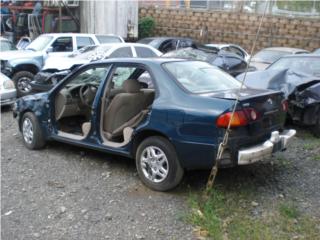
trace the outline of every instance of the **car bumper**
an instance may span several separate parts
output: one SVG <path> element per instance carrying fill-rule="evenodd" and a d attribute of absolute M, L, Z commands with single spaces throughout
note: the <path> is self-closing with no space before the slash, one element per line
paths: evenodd
<path fill-rule="evenodd" d="M 0 104 L 1 106 L 10 105 L 14 103 L 16 99 L 16 91 L 15 89 L 12 89 L 8 90 L 4 90 L 0 92 Z"/>
<path fill-rule="evenodd" d="M 287 146 L 290 141 L 294 136 L 296 133 L 296 131 L 292 129 L 284 131 L 281 134 L 277 131 L 272 132 L 270 139 L 269 139 L 262 143 L 258 145 L 256 145 L 252 147 L 241 149 L 238 152 L 238 165 L 245 165 L 260 161 L 261 161 L 272 156 L 272 153 L 285 150 Z"/>

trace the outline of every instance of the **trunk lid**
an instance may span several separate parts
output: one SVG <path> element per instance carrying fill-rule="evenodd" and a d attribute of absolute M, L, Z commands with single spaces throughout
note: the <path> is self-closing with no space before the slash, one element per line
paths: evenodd
<path fill-rule="evenodd" d="M 278 91 L 263 90 L 259 89 L 244 88 L 239 93 L 239 89 L 233 89 L 225 91 L 218 92 L 205 94 L 205 96 L 210 97 L 227 99 L 231 100 L 235 100 L 239 94 L 239 102 L 237 110 L 250 109 L 254 109 L 257 113 L 257 120 L 252 120 L 250 114 L 246 113 L 246 115 L 249 121 L 249 124 L 243 127 L 239 127 L 239 129 L 246 128 L 249 135 L 263 135 L 282 128 L 285 120 L 286 113 L 283 109 L 282 103 L 284 99 L 282 92 Z"/>

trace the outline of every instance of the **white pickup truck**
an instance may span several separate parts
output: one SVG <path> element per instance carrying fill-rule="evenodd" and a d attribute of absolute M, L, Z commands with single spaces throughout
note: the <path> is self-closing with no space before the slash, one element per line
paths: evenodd
<path fill-rule="evenodd" d="M 120 43 L 125 41 L 120 36 L 112 35 L 80 34 L 82 33 L 52 33 L 50 34 L 42 34 L 28 45 L 24 50 L 10 51 L 5 51 L 0 53 L 1 67 L 1 72 L 9 77 L 14 81 L 17 91 L 17 96 L 22 96 L 28 94 L 31 89 L 30 83 L 36 73 L 38 73 L 44 65 L 47 59 L 53 56 L 68 56 L 84 46 L 91 45 L 98 45 L 102 43 Z"/>

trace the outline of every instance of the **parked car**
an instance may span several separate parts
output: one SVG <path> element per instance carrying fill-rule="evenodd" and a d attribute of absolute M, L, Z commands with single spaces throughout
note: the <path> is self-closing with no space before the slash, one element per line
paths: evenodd
<path fill-rule="evenodd" d="M 193 40 L 189 38 L 175 37 L 152 37 L 150 38 L 144 38 L 139 40 L 138 43 L 145 44 L 147 44 L 157 49 L 163 53 L 165 53 L 179 49 L 183 48 L 192 47 L 193 47 L 198 44 Z"/>
<path fill-rule="evenodd" d="M 16 48 L 13 43 L 9 40 L 0 36 L 0 52 L 7 51 L 17 50 L 16 49 Z"/>
<path fill-rule="evenodd" d="M 247 67 L 247 63 L 244 59 L 233 53 L 222 51 L 217 50 L 213 50 L 209 48 L 185 48 L 163 54 L 162 57 L 190 59 L 191 60 L 199 60 L 207 62 L 222 69 L 223 70 L 233 76 L 236 76 L 241 73 L 245 71 Z"/>
<path fill-rule="evenodd" d="M 299 55 L 290 55 L 282 57 L 267 68 L 266 70 L 248 73 L 246 77 L 245 84 L 249 87 L 266 89 L 279 90 L 284 93 L 289 105 L 288 116 L 294 123 L 306 126 L 312 126 L 312 131 L 316 136 L 320 137 L 320 55 L 312 54 L 301 54 Z M 243 75 L 241 75 L 236 78 L 242 79 Z"/>
<path fill-rule="evenodd" d="M 320 54 L 320 48 L 319 48 L 313 51 L 315 52 L 312 53 L 316 54 Z"/>
<path fill-rule="evenodd" d="M 154 190 L 165 191 L 173 188 L 180 182 L 186 169 L 204 169 L 211 168 L 215 161 L 218 146 L 224 134 L 231 116 L 231 110 L 238 95 L 240 100 L 234 119 L 231 123 L 232 131 L 220 166 L 233 166 L 253 163 L 269 157 L 273 152 L 286 149 L 289 140 L 295 135 L 295 130 L 284 130 L 283 126 L 286 113 L 286 105 L 280 91 L 258 90 L 246 88 L 239 91 L 240 82 L 216 67 L 204 62 L 161 58 L 155 59 L 124 58 L 105 60 L 84 65 L 72 73 L 48 92 L 31 95 L 18 99 L 13 108 L 25 146 L 30 149 L 42 148 L 49 139 L 115 154 L 135 158 L 138 173 L 143 183 Z"/>
<path fill-rule="evenodd" d="M 52 34 L 42 34 L 31 43 L 23 50 L 0 52 L 1 67 L 2 65 L 1 72 L 3 73 L 13 80 L 17 89 L 18 96 L 22 96 L 30 93 L 31 89 L 30 83 L 34 76 L 43 66 L 47 58 L 54 56 L 66 56 L 71 54 L 75 51 L 85 46 L 95 44 L 101 44 L 94 34 L 58 33 Z M 115 42 L 123 42 L 123 38 L 112 35 L 109 37 Z"/>
<path fill-rule="evenodd" d="M 238 45 L 232 44 L 207 44 L 204 46 L 211 47 L 228 52 L 234 53 L 242 58 L 247 62 L 249 61 L 250 55 L 250 54 L 246 52 L 243 48 Z"/>
<path fill-rule="evenodd" d="M 33 81 L 31 82 L 32 92 L 40 92 L 47 91 L 50 89 L 74 69 L 86 63 L 93 61 L 110 58 L 131 57 L 142 57 L 147 58 L 158 57 L 163 54 L 156 49 L 150 46 L 142 44 L 134 43 L 121 43 L 117 44 L 105 44 L 89 46 L 82 49 L 68 57 L 53 58 L 49 59 L 41 71 L 35 76 Z"/>
<path fill-rule="evenodd" d="M 0 105 L 2 106 L 9 105 L 13 104 L 16 98 L 16 90 L 13 81 L 11 80 L 5 75 L 1 73 L 0 74 Z"/>
<path fill-rule="evenodd" d="M 309 51 L 302 49 L 295 48 L 279 47 L 270 47 L 272 48 L 267 48 L 263 49 L 255 54 L 252 58 L 251 62 L 251 66 L 255 67 L 258 70 L 263 70 L 265 69 L 271 64 L 283 56 L 293 54 L 298 54 L 309 53 Z"/>

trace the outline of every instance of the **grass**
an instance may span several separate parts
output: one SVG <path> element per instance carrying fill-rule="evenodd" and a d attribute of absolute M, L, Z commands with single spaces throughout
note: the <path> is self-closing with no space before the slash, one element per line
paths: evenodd
<path fill-rule="evenodd" d="M 252 204 L 255 199 L 254 193 L 242 192 L 235 192 L 224 190 L 215 189 L 207 200 L 203 202 L 199 197 L 193 194 L 189 198 L 189 204 L 192 209 L 185 219 L 196 226 L 196 234 L 200 237 L 209 237 L 216 240 L 234 240 L 257 240 L 292 239 L 296 238 L 301 239 L 316 239 L 320 236 L 319 219 L 313 218 L 300 212 L 295 204 L 284 200 L 280 200 L 267 206 Z M 261 213 L 253 214 L 256 210 Z"/>
<path fill-rule="evenodd" d="M 316 161 L 320 161 L 320 155 L 315 155 L 313 159 Z"/>

